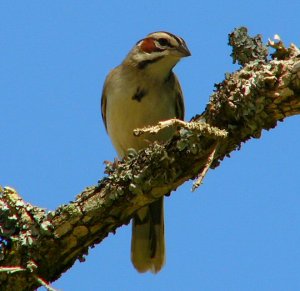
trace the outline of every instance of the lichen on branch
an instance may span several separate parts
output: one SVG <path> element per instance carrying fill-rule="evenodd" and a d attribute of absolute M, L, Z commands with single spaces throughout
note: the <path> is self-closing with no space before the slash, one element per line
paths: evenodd
<path fill-rule="evenodd" d="M 198 184 L 200 185 L 207 171 L 220 165 L 221 161 L 233 151 L 240 148 L 243 143 L 252 138 L 259 138 L 262 131 L 274 128 L 278 121 L 283 121 L 286 117 L 300 114 L 300 66 L 299 49 L 294 45 L 286 48 L 282 41 L 269 42 L 269 46 L 273 48 L 273 59 L 268 59 L 260 38 L 245 36 L 245 30 L 233 32 L 231 43 L 234 51 L 234 58 L 244 66 L 236 72 L 226 75 L 224 81 L 218 84 L 203 113 L 194 117 L 190 123 L 179 121 L 164 121 L 154 128 L 146 129 L 154 133 L 163 126 L 177 126 L 181 128 L 172 139 L 165 144 L 155 143 L 138 153 L 132 153 L 122 160 L 107 164 L 106 175 L 97 185 L 87 188 L 67 205 L 60 206 L 55 211 L 49 212 L 25 202 L 12 188 L 0 188 L 0 269 L 0 285 L 7 290 L 31 290 L 58 278 L 73 265 L 77 259 L 83 261 L 90 247 L 101 242 L 109 233 L 114 233 L 121 225 L 128 224 L 135 211 L 174 190 L 186 181 L 198 177 Z M 142 133 L 143 129 L 136 133 Z"/>

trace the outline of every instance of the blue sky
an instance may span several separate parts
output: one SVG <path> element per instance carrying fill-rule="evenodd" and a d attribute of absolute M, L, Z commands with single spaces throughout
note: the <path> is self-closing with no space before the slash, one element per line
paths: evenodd
<path fill-rule="evenodd" d="M 202 112 L 214 88 L 213 84 L 222 81 L 225 72 L 236 70 L 229 56 L 231 50 L 227 45 L 227 35 L 236 27 L 247 26 L 252 34 L 262 33 L 265 41 L 278 33 L 286 43 L 294 42 L 300 46 L 299 1 L 198 1 L 194 0 L 178 1 L 93 1 L 0 1 L 0 89 L 0 130 L 1 134 L 0 153 L 0 185 L 15 187 L 26 201 L 51 210 L 71 200 L 87 186 L 96 184 L 103 175 L 103 160 L 112 160 L 116 155 L 102 124 L 99 106 L 103 81 L 110 69 L 119 64 L 137 40 L 156 30 L 166 30 L 182 36 L 186 41 L 193 55 L 185 59 L 176 67 L 186 98 L 186 119 Z M 132 268 L 129 256 L 131 226 L 123 227 L 89 252 L 85 263 L 78 263 L 52 285 L 62 290 L 223 290 L 300 290 L 300 192 L 299 187 L 300 139 L 299 116 L 287 119 L 274 130 L 263 133 L 262 138 L 248 142 L 215 170 L 209 172 L 202 187 L 195 193 L 190 192 L 193 183 L 188 182 L 166 199 L 167 264 L 161 273 L 140 275 Z"/>

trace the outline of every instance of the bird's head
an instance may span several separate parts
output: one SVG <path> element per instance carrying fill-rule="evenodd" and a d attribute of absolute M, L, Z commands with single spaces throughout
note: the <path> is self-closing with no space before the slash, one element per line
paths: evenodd
<path fill-rule="evenodd" d="M 127 58 L 140 69 L 147 71 L 154 74 L 160 73 L 160 75 L 168 74 L 176 64 L 181 58 L 190 56 L 191 54 L 184 40 L 180 37 L 168 32 L 160 31 L 148 34 L 145 38 L 137 42 L 135 46 L 130 52 Z"/>

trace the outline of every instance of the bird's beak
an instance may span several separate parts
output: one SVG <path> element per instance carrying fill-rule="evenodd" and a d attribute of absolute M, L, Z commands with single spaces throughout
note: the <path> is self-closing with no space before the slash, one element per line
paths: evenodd
<path fill-rule="evenodd" d="M 187 47 L 186 44 L 183 44 L 177 48 L 178 52 L 180 53 L 182 57 L 186 57 L 191 56 L 191 53 Z"/>

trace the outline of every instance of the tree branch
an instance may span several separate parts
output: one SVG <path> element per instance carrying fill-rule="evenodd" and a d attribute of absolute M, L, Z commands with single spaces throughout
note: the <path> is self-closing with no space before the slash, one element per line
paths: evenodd
<path fill-rule="evenodd" d="M 0 189 L 0 265 L 2 269 L 0 273 L 0 285 L 7 290 L 31 290 L 58 278 L 73 265 L 77 259 L 83 261 L 88 249 L 99 243 L 110 233 L 114 233 L 118 227 L 128 223 L 136 210 L 169 193 L 188 180 L 200 176 L 202 180 L 209 167 L 214 168 L 233 151 L 240 148 L 242 143 L 251 138 L 259 138 L 263 129 L 268 130 L 275 127 L 278 122 L 289 116 L 300 114 L 300 65 L 299 50 L 293 45 L 288 49 L 281 42 L 268 42 L 275 50 L 273 56 L 277 58 L 269 61 L 256 54 L 257 58 L 243 59 L 244 67 L 232 74 L 227 74 L 223 82 L 216 85 L 216 89 L 203 113 L 194 118 L 191 123 L 175 123 L 181 128 L 173 139 L 164 145 L 154 144 L 137 154 L 132 153 L 122 161 L 108 164 L 106 171 L 108 175 L 95 186 L 86 188 L 72 203 L 58 207 L 54 212 L 49 212 L 24 202 L 20 196 L 11 188 Z M 237 51 L 235 58 L 239 57 Z"/>

